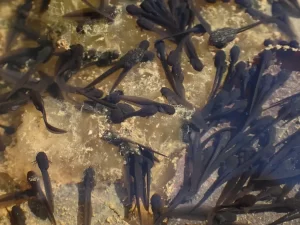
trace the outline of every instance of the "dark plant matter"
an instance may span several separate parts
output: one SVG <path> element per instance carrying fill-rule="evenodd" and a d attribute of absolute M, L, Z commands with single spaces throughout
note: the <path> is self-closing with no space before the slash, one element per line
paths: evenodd
<path fill-rule="evenodd" d="M 1 171 L 8 167 L 7 158 L 20 157 L 11 150 L 20 143 L 32 142 L 25 135 L 15 138 L 22 126 L 22 119 L 31 113 L 37 116 L 30 122 L 35 126 L 27 131 L 36 135 L 37 141 L 34 146 L 36 160 L 30 157 L 31 166 L 22 165 L 22 176 L 9 178 L 0 173 L 0 180 L 5 179 L 6 193 L 0 195 L 0 205 L 11 224 L 30 224 L 32 216 L 43 224 L 62 224 L 66 215 L 77 215 L 77 224 L 100 224 L 104 221 L 110 224 L 182 224 L 181 220 L 209 225 L 240 224 L 250 215 L 276 215 L 259 223 L 273 225 L 300 220 L 300 195 L 298 189 L 300 178 L 300 132 L 298 128 L 300 115 L 300 93 L 295 91 L 281 92 L 291 79 L 298 88 L 300 81 L 292 76 L 300 70 L 300 50 L 296 35 L 290 23 L 291 18 L 300 18 L 300 7 L 297 0 L 268 1 L 271 15 L 261 10 L 259 2 L 255 0 L 216 1 L 170 0 L 146 0 L 124 4 L 128 20 L 136 22 L 136 31 L 141 29 L 142 39 L 135 42 L 135 47 L 127 51 L 111 49 L 93 49 L 84 42 L 71 43 L 66 47 L 59 46 L 56 35 L 44 31 L 43 25 L 33 26 L 51 10 L 55 1 L 45 0 L 36 1 L 22 0 L 15 9 L 0 59 L 0 135 Z M 61 20 L 76 23 L 76 36 L 87 37 L 86 26 L 93 28 L 100 24 L 107 27 L 118 26 L 118 4 L 107 0 L 91 1 L 82 0 L 85 7 L 62 15 Z M 221 6 L 235 6 L 242 15 L 249 14 L 255 21 L 239 27 L 216 27 L 204 15 L 204 8 Z M 272 26 L 283 34 L 284 40 L 272 37 L 259 44 L 261 51 L 253 58 L 246 60 L 242 57 L 246 50 L 236 40 L 259 26 Z M 160 149 L 168 147 L 164 141 L 170 137 L 159 132 L 151 138 L 163 142 L 159 151 L 149 143 L 144 144 L 142 136 L 153 136 L 146 127 L 143 134 L 131 132 L 144 124 L 151 124 L 157 131 L 165 124 L 175 125 L 167 127 L 168 133 L 180 136 L 181 147 L 171 153 Z M 198 76 L 213 76 L 212 86 L 206 91 L 205 104 L 200 107 L 203 96 L 199 96 L 198 103 L 193 102 L 189 93 L 190 73 L 186 71 L 187 67 Z M 79 138 L 87 150 L 80 154 L 77 171 L 73 163 L 77 158 L 73 155 L 63 162 L 65 169 L 55 167 L 58 159 L 69 153 L 65 149 L 65 139 L 76 144 Z M 147 91 L 147 85 L 142 87 L 145 78 L 152 83 L 151 74 L 141 77 L 138 71 L 145 70 L 150 63 L 158 68 L 159 78 L 166 85 L 158 85 L 158 93 Z M 123 209 L 124 217 L 117 209 L 106 190 L 105 181 L 114 185 L 119 207 Z M 176 161 L 174 156 L 182 160 L 182 165 L 175 168 L 172 176 L 159 166 Z M 65 121 L 76 120 L 82 128 L 81 133 L 76 132 L 65 122 L 52 119 L 62 113 Z M 108 178 L 104 171 L 108 164 L 112 168 L 120 169 L 121 176 L 115 179 Z M 64 211 L 58 198 L 77 201 L 71 207 L 73 214 Z M 48 105 L 49 99 L 61 105 L 62 109 L 52 113 Z M 106 216 L 106 212 L 99 210 L 99 205 L 106 205 L 118 218 Z M 125 45 L 134 39 L 129 32 L 119 46 Z M 145 87 L 142 95 L 126 90 Z M 160 179 L 173 186 L 163 187 L 154 179 Z M 55 154 L 48 153 L 52 146 L 60 146 Z M 72 188 L 73 183 L 76 188 L 76 195 L 64 191 Z M 180 129 L 174 124 L 180 113 Z M 90 73 L 91 68 L 101 69 L 101 73 Z M 197 89 L 205 89 L 201 82 L 195 83 Z M 205 38 L 205 48 L 200 47 L 198 42 Z M 97 163 L 82 163 L 88 157 Z M 95 122 L 95 118 L 102 118 L 101 126 Z M 95 123 L 92 130 L 85 130 L 91 123 Z M 96 140 L 87 137 L 97 132 Z M 7 170 L 14 174 L 20 167 Z M 204 68 L 212 65 L 213 69 L 208 71 Z M 44 133 L 42 142 L 37 136 Z M 108 155 L 104 148 L 112 149 Z M 283 134 L 287 127 L 294 127 Z M 28 151 L 25 144 L 21 151 Z M 2 0 L 1 4 L 12 4 Z M 46 142 L 46 150 L 41 147 Z M 117 161 L 109 161 L 111 156 Z M 76 114 L 85 117 L 72 117 Z M 80 79 L 85 71 L 86 77 Z M 104 39 L 114 38 L 107 35 Z M 96 152 L 91 146 L 97 146 Z M 208 63 L 207 56 L 212 63 Z"/>

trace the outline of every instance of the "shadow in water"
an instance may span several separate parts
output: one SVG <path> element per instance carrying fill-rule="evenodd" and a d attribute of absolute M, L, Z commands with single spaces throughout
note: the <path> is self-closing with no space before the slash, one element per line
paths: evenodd
<path fill-rule="evenodd" d="M 84 187 L 83 182 L 81 182 L 77 184 L 78 192 L 78 204 L 77 221 L 77 225 L 81 225 L 84 224 Z"/>

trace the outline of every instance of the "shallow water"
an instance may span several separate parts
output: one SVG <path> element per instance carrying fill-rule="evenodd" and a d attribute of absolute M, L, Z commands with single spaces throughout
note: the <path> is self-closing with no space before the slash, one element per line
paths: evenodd
<path fill-rule="evenodd" d="M 44 151 L 52 162 L 49 171 L 53 184 L 55 208 L 55 217 L 59 224 L 76 224 L 77 218 L 77 192 L 76 184 L 82 180 L 83 172 L 87 167 L 92 166 L 96 172 L 96 187 L 92 194 L 93 214 L 92 224 L 127 224 L 123 219 L 123 208 L 116 191 L 115 184 L 122 184 L 122 177 L 123 159 L 119 154 L 118 149 L 100 139 L 104 131 L 111 129 L 121 135 L 169 156 L 168 158 L 158 157 L 162 161 L 156 164 L 152 172 L 153 182 L 150 189 L 153 193 L 158 192 L 166 198 L 173 196 L 180 185 L 180 174 L 174 177 L 177 168 L 182 166 L 182 158 L 185 146 L 181 141 L 180 127 L 183 119 L 189 117 L 192 112 L 178 107 L 174 116 L 158 114 L 148 119 L 142 118 L 133 118 L 128 120 L 120 125 L 110 125 L 104 112 L 87 113 L 76 109 L 72 103 L 55 100 L 48 96 L 44 96 L 45 104 L 49 122 L 53 125 L 67 130 L 66 134 L 59 135 L 50 133 L 46 130 L 40 112 L 36 111 L 31 103 L 8 115 L 0 115 L 0 121 L 4 124 L 13 124 L 19 127 L 14 137 L 4 137 L 7 147 L 0 165 L 0 172 L 11 178 L 12 182 L 11 186 L 6 185 L 6 179 L 0 179 L 0 185 L 2 193 L 7 193 L 15 188 L 26 187 L 26 171 L 33 170 L 40 174 L 38 167 L 33 163 L 37 152 Z M 118 9 L 118 16 L 113 24 L 98 23 L 91 27 L 86 27 L 87 35 L 80 35 L 75 32 L 75 23 L 61 17 L 63 14 L 85 7 L 80 1 L 58 0 L 52 0 L 49 9 L 42 17 L 32 14 L 29 22 L 35 29 L 49 32 L 52 37 L 56 37 L 57 44 L 63 49 L 72 44 L 81 43 L 86 49 L 94 49 L 102 51 L 111 50 L 117 50 L 122 55 L 131 49 L 136 47 L 141 40 L 149 40 L 151 44 L 150 50 L 155 52 L 153 45 L 158 36 L 153 33 L 141 30 L 135 23 L 136 19 L 126 13 L 125 6 L 135 1 L 114 1 Z M 206 102 L 214 77 L 215 70 L 213 62 L 214 49 L 209 48 L 207 44 L 208 36 L 200 37 L 194 36 L 192 40 L 205 67 L 200 73 L 192 69 L 185 56 L 183 69 L 185 73 L 185 86 L 187 99 L 197 106 L 202 106 Z M 131 70 L 118 89 L 123 90 L 126 95 L 142 96 L 161 102 L 165 102 L 160 93 L 161 86 L 169 86 L 159 61 L 156 57 L 153 62 L 142 63 Z M 224 49 L 228 52 L 234 44 L 238 44 L 242 50 L 240 60 L 250 60 L 263 49 L 263 40 L 267 38 L 278 38 L 283 37 L 273 25 L 262 25 L 249 31 L 240 34 L 236 40 Z M 233 4 L 225 4 L 221 3 L 205 7 L 203 13 L 214 29 L 228 26 L 239 27 L 250 23 L 254 21 Z M 83 86 L 109 68 L 98 68 L 92 67 L 73 76 L 70 83 Z M 32 215 L 26 203 L 21 206 L 25 210 L 28 224 L 50 224 L 47 220 L 43 222 Z M 17 2 L 10 6 L 1 6 L 0 10 L 3 20 L 10 18 Z M 107 93 L 117 74 L 117 72 L 98 87 Z M 0 34 L 1 47 L 5 45 L 5 37 L 7 30 L 4 24 Z M 49 74 L 53 73 L 55 60 L 53 60 L 43 68 Z M 8 224 L 6 211 L 1 209 L 0 224 Z M 34 43 L 19 39 L 16 46 L 29 45 Z M 168 52 L 175 47 L 166 42 Z M 145 217 L 145 222 L 151 224 L 151 218 Z M 203 0 L 198 3 L 203 5 Z"/>

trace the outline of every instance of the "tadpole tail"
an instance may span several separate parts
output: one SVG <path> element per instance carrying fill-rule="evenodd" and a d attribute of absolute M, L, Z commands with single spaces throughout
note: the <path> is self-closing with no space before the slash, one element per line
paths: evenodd
<path fill-rule="evenodd" d="M 165 49 L 160 49 L 159 47 L 155 46 L 157 50 L 158 57 L 160 60 L 162 65 L 167 79 L 170 85 L 176 94 L 179 94 L 177 90 L 177 86 L 176 86 L 172 72 L 171 72 L 167 62 L 165 51 Z"/>
<path fill-rule="evenodd" d="M 210 24 L 206 21 L 202 15 L 201 15 L 199 10 L 195 10 L 196 8 L 193 1 L 195 0 L 189 0 L 190 7 L 201 24 L 202 24 L 206 31 L 207 32 L 210 34 L 211 32 L 211 28 Z"/>
<path fill-rule="evenodd" d="M 43 119 L 46 127 L 48 131 L 50 131 L 52 133 L 56 134 L 60 134 L 67 133 L 67 131 L 59 128 L 57 128 L 48 123 L 45 110 L 44 109 L 42 113 L 43 115 Z"/>
<path fill-rule="evenodd" d="M 41 170 L 44 184 L 45 191 L 47 199 L 49 203 L 50 207 L 52 211 L 53 212 L 54 212 L 54 208 L 53 195 L 52 187 L 50 178 L 49 174 L 47 170 Z"/>
<path fill-rule="evenodd" d="M 237 29 L 237 33 L 240 33 L 255 27 L 259 25 L 264 23 L 264 21 L 259 21 L 254 23 L 253 23 Z"/>
<path fill-rule="evenodd" d="M 300 218 L 300 210 L 296 210 L 287 214 L 282 217 L 281 217 L 275 221 L 267 225 L 274 225 L 281 224 L 285 222 Z"/>
<path fill-rule="evenodd" d="M 104 9 L 105 7 L 109 5 L 109 0 L 101 0 L 99 6 L 100 9 Z"/>
<path fill-rule="evenodd" d="M 220 82 L 221 77 L 219 77 L 223 74 L 221 74 L 222 72 L 222 68 L 218 68 L 216 71 L 215 77 L 212 89 L 210 93 L 210 95 L 208 99 L 210 100 L 214 97 L 215 97 L 216 94 L 218 89 L 218 86 Z"/>
<path fill-rule="evenodd" d="M 280 202 L 285 199 L 283 198 L 286 197 L 293 189 L 296 185 L 296 183 L 286 183 L 282 189 L 282 193 L 278 197 L 276 200 L 276 202 Z"/>
<path fill-rule="evenodd" d="M 31 75 L 35 72 L 37 68 L 35 64 L 33 67 L 29 69 L 30 70 L 26 72 L 17 82 L 15 86 L 11 91 L 7 97 L 6 96 L 6 100 L 7 100 L 13 96 L 16 92 L 24 86 L 29 79 Z"/>
<path fill-rule="evenodd" d="M 249 171 L 247 171 L 239 177 L 236 178 L 239 178 L 237 182 L 230 193 L 227 195 L 223 202 L 225 204 L 231 204 L 236 198 L 236 194 L 240 193 L 240 191 L 249 178 L 251 174 L 249 174 Z"/>
<path fill-rule="evenodd" d="M 148 164 L 147 175 L 147 184 L 146 188 L 145 203 L 145 207 L 148 212 L 149 209 L 149 204 L 150 192 L 151 176 L 151 169 Z"/>
<path fill-rule="evenodd" d="M 116 65 L 112 67 L 105 72 L 101 75 L 98 77 L 93 81 L 84 88 L 90 88 L 101 82 L 110 75 L 120 69 L 121 67 L 120 65 Z"/>
<path fill-rule="evenodd" d="M 78 94 L 80 94 L 88 98 L 89 99 L 94 101 L 111 109 L 115 109 L 116 107 L 115 105 L 104 100 L 96 98 L 87 94 L 86 92 L 79 89 L 77 90 Z"/>
<path fill-rule="evenodd" d="M 198 56 L 195 48 L 190 38 L 189 36 L 185 42 L 185 51 L 190 61 L 190 63 L 195 70 L 201 72 L 204 67 L 203 63 L 202 62 Z"/>
<path fill-rule="evenodd" d="M 233 177 L 232 179 L 227 182 L 220 195 L 216 203 L 216 207 L 217 206 L 224 204 L 226 203 L 224 202 L 230 194 L 234 188 L 236 184 L 239 179 L 239 177 Z"/>
<path fill-rule="evenodd" d="M 112 93 L 114 90 L 120 83 L 125 77 L 130 69 L 126 68 L 125 67 L 119 75 L 117 79 L 113 84 L 113 85 L 110 90 L 109 93 Z"/>

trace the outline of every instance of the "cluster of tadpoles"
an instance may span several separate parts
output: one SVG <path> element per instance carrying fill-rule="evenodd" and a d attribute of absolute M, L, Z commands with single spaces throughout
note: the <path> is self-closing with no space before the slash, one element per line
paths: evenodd
<path fill-rule="evenodd" d="M 221 67 L 226 67 L 226 54 L 221 50 L 217 52 L 215 57 L 216 77 L 209 101 L 202 109 L 196 110 L 190 121 L 185 122 L 183 128 L 183 140 L 188 144 L 187 148 L 183 183 L 177 195 L 170 201 L 165 213 L 155 223 L 160 224 L 164 218 L 170 215 L 178 205 L 194 199 L 204 183 L 214 172 L 218 170 L 218 176 L 201 198 L 187 214 L 192 213 L 207 200 L 219 186 L 225 185 L 209 218 L 209 224 L 218 222 L 214 221 L 216 214 L 225 212 L 233 214 L 251 212 L 276 211 L 274 212 L 293 211 L 300 206 L 291 209 L 290 205 L 286 206 L 284 198 L 298 181 L 297 178 L 300 174 L 297 166 L 299 161 L 294 157 L 300 153 L 296 143 L 300 133 L 298 131 L 280 142 L 276 141 L 276 130 L 275 125 L 283 121 L 287 123 L 300 115 L 300 111 L 298 106 L 300 99 L 297 94 L 268 107 L 281 106 L 276 117 L 262 115 L 263 105 L 274 92 L 286 82 L 290 75 L 289 71 L 281 70 L 276 76 L 264 72 L 271 65 L 273 55 L 271 50 L 264 50 L 259 56 L 259 63 L 250 67 L 243 61 L 237 63 L 239 55 L 239 48 L 235 45 L 230 52 L 230 65 L 223 86 L 220 86 L 220 82 L 223 78 L 224 71 Z M 282 184 L 286 185 L 278 192 L 278 196 L 258 197 L 267 191 L 279 190 Z M 257 205 L 256 201 L 268 201 L 273 200 L 277 203 Z M 218 130 L 206 138 L 205 133 Z M 262 191 L 257 195 L 251 194 L 254 191 Z M 277 210 L 278 203 L 281 208 Z M 232 215 L 228 215 L 231 221 Z"/>
<path fill-rule="evenodd" d="M 286 58 L 297 58 L 298 42 L 294 41 L 289 42 L 266 40 L 264 44 L 270 48 L 260 53 L 252 65 L 239 60 L 240 49 L 237 45 L 231 48 L 227 66 L 225 51 L 217 50 L 214 60 L 216 72 L 212 90 L 207 103 L 202 109 L 196 109 L 191 119 L 184 122 L 182 127 L 183 141 L 187 143 L 183 183 L 177 195 L 164 208 L 164 202 L 159 194 L 154 194 L 150 200 L 151 169 L 158 160 L 155 154 L 165 156 L 148 147 L 121 137 L 107 130 L 102 139 L 118 147 L 125 161 L 124 170 L 124 181 L 127 194 L 124 204 L 127 209 L 132 209 L 133 203 L 137 206 L 140 223 L 142 223 L 141 203 L 148 212 L 151 204 L 154 224 L 162 224 L 166 218 L 176 217 L 176 207 L 194 199 L 205 182 L 214 172 L 218 170 L 218 177 L 197 203 L 184 214 L 188 216 L 197 214 L 200 206 L 221 186 L 225 185 L 214 207 L 206 217 L 209 224 L 236 224 L 237 214 L 265 212 L 287 212 L 285 216 L 270 224 L 277 224 L 300 217 L 300 205 L 299 194 L 292 198 L 285 198 L 298 182 L 300 175 L 300 166 L 297 159 L 300 154 L 299 147 L 299 130 L 282 140 L 277 141 L 275 124 L 285 125 L 300 115 L 300 97 L 299 93 L 279 101 L 267 108 L 262 107 L 269 97 L 288 80 L 291 71 Z M 87 51 L 81 44 L 71 45 L 69 50 L 58 51 L 52 41 L 28 27 L 27 22 L 30 13 L 34 13 L 33 0 L 27 0 L 16 10 L 16 19 L 9 34 L 6 48 L 8 52 L 17 35 L 21 34 L 37 43 L 36 47 L 26 47 L 11 51 L 0 57 L 0 77 L 12 90 L 0 94 L 0 114 L 6 114 L 31 101 L 42 114 L 46 129 L 52 133 L 61 134 L 67 132 L 48 123 L 42 95 L 46 94 L 60 100 L 69 100 L 78 108 L 87 112 L 106 108 L 107 115 L 112 123 L 120 123 L 134 116 L 149 117 L 159 112 L 170 115 L 175 113 L 174 105 L 179 105 L 191 109 L 196 108 L 185 99 L 184 78 L 181 62 L 181 56 L 184 49 L 192 67 L 199 72 L 203 69 L 203 65 L 191 40 L 191 34 L 202 35 L 209 34 L 209 44 L 220 50 L 234 40 L 237 34 L 264 23 L 274 23 L 293 40 L 294 35 L 288 24 L 288 16 L 300 16 L 300 6 L 294 0 L 272 1 L 272 17 L 253 8 L 250 0 L 236 0 L 235 2 L 246 9 L 246 12 L 259 21 L 241 28 L 233 28 L 227 27 L 212 31 L 208 22 L 204 20 L 199 9 L 194 6 L 192 0 L 144 0 L 139 6 L 129 5 L 126 9 L 129 14 L 138 17 L 137 24 L 142 28 L 159 34 L 161 37 L 154 45 L 171 88 L 161 87 L 161 93 L 170 104 L 166 104 L 136 96 L 128 96 L 116 89 L 131 69 L 141 63 L 154 60 L 155 54 L 148 50 L 150 43 L 145 40 L 140 42 L 138 46 L 121 57 L 116 51 L 99 52 L 94 50 Z M 33 171 L 28 172 L 28 179 L 31 189 L 0 197 L 0 201 L 4 204 L 11 199 L 21 202 L 34 200 L 45 209 L 45 214 L 52 224 L 56 224 L 53 214 L 54 207 L 52 190 L 49 176 L 47 172 L 49 165 L 46 153 L 39 152 L 36 160 L 43 176 L 45 195 L 39 184 L 37 175 Z M 78 25 L 76 31 L 84 35 L 84 25 L 91 25 L 101 20 L 112 23 L 115 16 L 115 7 L 109 6 L 107 1 L 102 0 L 97 8 L 87 1 L 83 1 L 88 7 L 63 16 L 75 20 Z M 83 224 L 91 225 L 91 193 L 95 185 L 95 171 L 91 168 L 87 168 L 82 185 L 83 189 Z M 70 78 L 90 66 L 112 66 L 83 88 L 68 84 Z M 107 94 L 97 88 L 105 79 L 120 69 L 121 71 Z M 275 57 L 281 64 L 281 71 L 274 76 L 266 72 Z M 54 76 L 47 75 L 42 68 L 53 58 L 57 58 L 54 70 Z M 176 49 L 167 54 L 164 40 L 169 40 L 176 44 Z M 265 116 L 264 111 L 274 107 L 280 107 L 277 116 Z M 17 214 L 24 218 L 18 206 L 14 206 L 9 214 L 14 221 Z M 15 128 L 1 125 L 5 135 L 10 135 L 15 132 Z M 50 1 L 42 1 L 41 6 L 37 13 L 44 13 L 47 9 Z M 85 100 L 81 101 L 76 99 L 76 95 L 84 96 Z M 5 147 L 0 138 L 0 150 L 4 151 Z M 201 24 L 192 26 L 196 17 Z M 273 202 L 259 205 L 258 201 Z M 275 48 L 274 45 L 283 45 L 282 49 Z M 209 136 L 212 130 L 217 130 Z M 252 193 L 259 190 L 259 194 Z M 212 3 L 217 1 L 206 1 Z"/>
<path fill-rule="evenodd" d="M 31 209 L 34 214 L 44 219 L 48 218 L 53 225 L 57 224 L 53 215 L 54 207 L 52 188 L 50 178 L 48 173 L 49 163 L 47 156 L 44 152 L 39 152 L 36 156 L 36 162 L 41 172 L 43 180 L 45 192 L 43 190 L 40 184 L 39 180 L 39 176 L 33 171 L 29 171 L 27 174 L 27 181 L 30 187 L 28 189 L 16 192 L 3 195 L 0 196 L 0 203 L 2 207 L 8 207 L 14 205 L 11 211 L 7 210 L 10 218 L 11 224 L 25 224 L 26 218 L 23 211 L 19 205 L 25 202 L 28 202 L 28 205 Z"/>
<path fill-rule="evenodd" d="M 30 186 L 28 189 L 7 194 L 0 196 L 0 203 L 2 207 L 8 207 L 13 205 L 11 212 L 7 209 L 11 224 L 16 225 L 26 225 L 26 218 L 24 213 L 20 206 L 23 203 L 28 202 L 28 206 L 32 212 L 38 217 L 43 220 L 48 219 L 53 225 L 57 225 L 54 215 L 54 198 L 52 190 L 52 186 L 50 178 L 48 171 L 50 162 L 47 156 L 44 152 L 39 152 L 36 156 L 36 162 L 41 172 L 44 186 L 44 191 L 40 184 L 39 177 L 34 171 L 29 171 L 27 174 L 27 181 Z M 78 204 L 80 208 L 78 210 L 78 215 L 81 215 L 80 219 L 84 225 L 91 224 L 92 211 L 91 202 L 91 194 L 93 189 L 95 185 L 95 172 L 93 168 L 89 166 L 84 172 L 84 177 L 82 182 L 78 184 L 79 193 Z"/>

